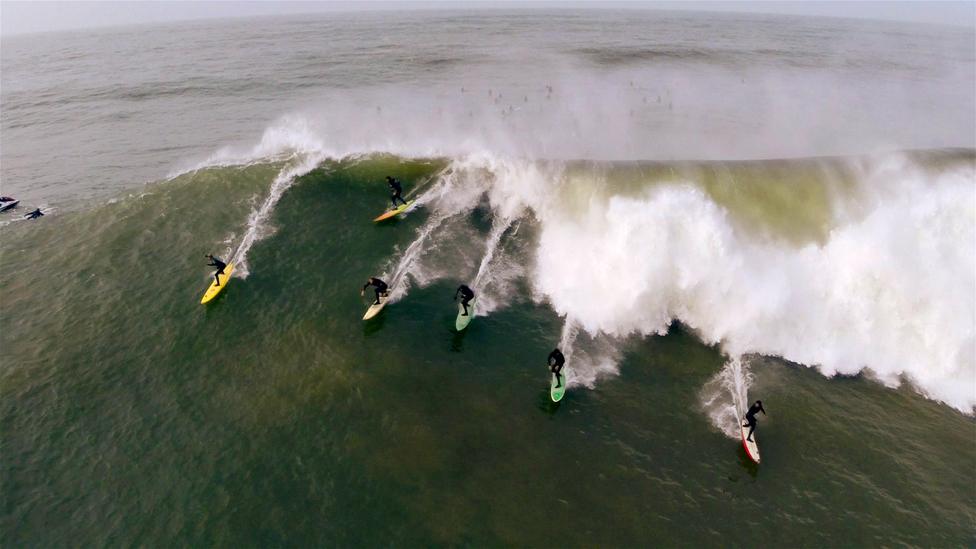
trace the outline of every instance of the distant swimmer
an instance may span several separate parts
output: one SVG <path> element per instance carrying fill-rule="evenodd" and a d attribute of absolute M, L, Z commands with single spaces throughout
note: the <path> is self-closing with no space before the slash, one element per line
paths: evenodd
<path fill-rule="evenodd" d="M 218 268 L 214 274 L 215 282 L 215 286 L 220 286 L 219 279 L 219 275 L 224 274 L 224 269 L 227 265 L 223 262 L 211 254 L 207 254 L 204 256 L 211 261 L 206 265 L 211 266 Z"/>
<path fill-rule="evenodd" d="M 399 200 L 405 205 L 408 203 L 401 196 L 402 192 L 402 188 L 401 184 L 399 180 L 395 178 L 390 176 L 386 176 L 387 183 L 390 187 L 391 191 L 392 208 L 397 208 L 397 200 Z"/>
<path fill-rule="evenodd" d="M 461 304 L 464 309 L 462 316 L 468 316 L 468 306 L 469 302 L 473 299 L 475 295 L 473 291 L 467 286 L 462 284 L 457 288 L 454 298 L 456 301 L 459 293 L 462 298 Z"/>
<path fill-rule="evenodd" d="M 364 285 L 361 291 L 361 296 L 365 295 L 365 290 L 371 286 L 374 287 L 375 293 L 375 299 L 374 305 L 380 304 L 380 297 L 386 295 L 388 291 L 388 285 L 383 281 L 375 277 L 370 277 Z"/>
<path fill-rule="evenodd" d="M 557 347 L 548 355 L 548 364 L 550 367 L 552 373 L 556 375 L 557 381 L 556 387 L 560 387 L 562 384 L 560 372 L 565 362 L 565 357 Z"/>
<path fill-rule="evenodd" d="M 40 208 L 38 208 L 24 216 L 27 219 L 36 219 L 44 215 Z"/>
<path fill-rule="evenodd" d="M 761 401 L 757 400 L 748 410 L 745 416 L 745 421 L 742 427 L 750 427 L 749 431 L 747 435 L 747 440 L 752 441 L 751 436 L 754 431 L 757 424 L 755 415 L 759 412 L 766 414 Z"/>

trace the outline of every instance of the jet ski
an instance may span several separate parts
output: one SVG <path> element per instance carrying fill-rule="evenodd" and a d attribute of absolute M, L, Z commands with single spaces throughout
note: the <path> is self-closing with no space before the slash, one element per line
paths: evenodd
<path fill-rule="evenodd" d="M 0 197 L 0 212 L 9 210 L 17 206 L 20 201 L 10 197 Z"/>

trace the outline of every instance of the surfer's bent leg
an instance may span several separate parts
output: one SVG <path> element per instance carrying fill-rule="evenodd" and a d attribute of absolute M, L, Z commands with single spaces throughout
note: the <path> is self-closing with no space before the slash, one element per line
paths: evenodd
<path fill-rule="evenodd" d="M 214 273 L 215 280 L 215 284 L 216 286 L 220 286 L 219 277 L 220 274 L 224 274 L 223 270 L 218 270 L 218 271 Z"/>

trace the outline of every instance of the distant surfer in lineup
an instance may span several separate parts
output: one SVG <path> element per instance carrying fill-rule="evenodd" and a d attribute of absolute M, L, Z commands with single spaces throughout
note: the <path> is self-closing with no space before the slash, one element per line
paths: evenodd
<path fill-rule="evenodd" d="M 456 301 L 459 293 L 462 298 L 461 304 L 464 310 L 462 316 L 468 316 L 468 305 L 475 295 L 473 291 L 467 286 L 462 284 L 457 288 L 454 298 Z"/>
<path fill-rule="evenodd" d="M 31 212 L 30 212 L 24 216 L 27 219 L 36 219 L 44 215 L 40 208 L 38 208 Z"/>
<path fill-rule="evenodd" d="M 387 183 L 390 186 L 392 206 L 395 210 L 397 206 L 397 200 L 400 200 L 405 207 L 407 203 L 402 196 L 402 187 L 399 180 L 390 176 L 386 176 Z"/>
<path fill-rule="evenodd" d="M 751 437 L 757 424 L 755 415 L 760 412 L 766 415 L 764 408 L 763 408 L 761 400 L 756 400 L 749 409 L 745 415 L 745 422 L 742 427 L 748 426 L 750 428 L 746 438 L 750 442 L 752 441 Z"/>
<path fill-rule="evenodd" d="M 565 357 L 557 347 L 548 355 L 548 363 L 552 372 L 556 377 L 557 382 L 555 387 L 560 387 L 562 384 L 560 372 L 565 362 Z"/>
<path fill-rule="evenodd" d="M 373 305 L 379 305 L 381 296 L 386 294 L 388 290 L 388 285 L 383 281 L 375 277 L 370 277 L 364 285 L 361 291 L 361 296 L 364 296 L 365 290 L 371 286 L 374 287 L 376 299 Z"/>
<path fill-rule="evenodd" d="M 204 256 L 211 261 L 206 265 L 216 267 L 218 268 L 214 274 L 215 282 L 215 286 L 220 286 L 219 275 L 224 274 L 224 269 L 227 265 L 223 262 L 211 254 L 207 254 Z"/>

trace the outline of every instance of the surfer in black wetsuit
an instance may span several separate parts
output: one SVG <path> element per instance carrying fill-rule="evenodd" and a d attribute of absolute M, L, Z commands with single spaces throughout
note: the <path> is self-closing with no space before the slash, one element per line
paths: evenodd
<path fill-rule="evenodd" d="M 397 199 L 405 205 L 408 203 L 402 198 L 402 187 L 399 180 L 390 176 L 386 176 L 386 179 L 391 191 L 391 196 L 392 206 L 395 210 L 397 206 Z"/>
<path fill-rule="evenodd" d="M 752 441 L 751 436 L 754 431 L 757 424 L 755 415 L 760 412 L 766 415 L 765 411 L 760 400 L 757 400 L 748 410 L 745 416 L 745 420 L 743 427 L 747 426 L 750 427 L 749 431 L 746 437 L 748 441 Z"/>
<path fill-rule="evenodd" d="M 36 219 L 44 215 L 40 208 L 38 208 L 24 216 L 27 219 Z"/>
<path fill-rule="evenodd" d="M 548 364 L 550 367 L 552 373 L 556 375 L 557 381 L 556 388 L 560 387 L 562 384 L 560 372 L 565 362 L 565 357 L 557 347 L 548 355 Z"/>
<path fill-rule="evenodd" d="M 373 305 L 378 305 L 380 302 L 380 297 L 386 295 L 388 290 L 388 285 L 383 281 L 374 277 L 370 277 L 364 285 L 361 291 L 361 296 L 363 296 L 367 288 L 373 286 L 375 290 L 376 299 Z"/>
<path fill-rule="evenodd" d="M 458 300 L 457 299 L 459 292 L 462 298 L 461 303 L 463 307 L 464 311 L 462 316 L 468 316 L 468 305 L 470 301 L 474 298 L 474 292 L 467 286 L 462 284 L 458 288 L 455 293 L 454 300 Z"/>
<path fill-rule="evenodd" d="M 226 263 L 223 262 L 211 254 L 207 254 L 204 256 L 211 261 L 206 265 L 216 267 L 218 268 L 214 274 L 215 282 L 215 286 L 220 286 L 219 279 L 219 275 L 224 273 L 224 268 L 226 267 Z"/>

